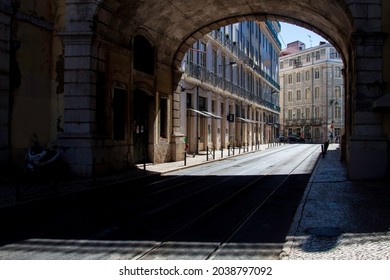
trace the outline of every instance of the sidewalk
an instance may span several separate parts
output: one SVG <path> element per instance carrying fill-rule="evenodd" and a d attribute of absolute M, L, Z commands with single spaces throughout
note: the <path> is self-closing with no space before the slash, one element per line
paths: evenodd
<path fill-rule="evenodd" d="M 347 178 L 345 165 L 339 160 L 339 152 L 338 145 L 332 143 L 325 157 L 320 159 L 312 175 L 300 205 L 297 211 L 281 256 L 285 260 L 314 260 L 318 259 L 333 260 L 377 260 L 390 259 L 390 186 L 388 181 L 361 181 L 351 182 Z"/>
<path fill-rule="evenodd" d="M 159 164 L 146 164 L 146 171 L 153 172 L 164 173 L 181 169 L 193 166 L 199 165 L 218 160 L 222 160 L 226 158 L 234 156 L 238 156 L 241 154 L 259 151 L 265 150 L 270 148 L 277 147 L 284 145 L 283 143 L 277 143 L 275 144 L 262 144 L 256 148 L 255 146 L 251 147 L 247 147 L 245 150 L 241 148 L 235 147 L 233 155 L 233 150 L 229 151 L 225 148 L 223 151 L 219 150 L 215 150 L 214 159 L 213 157 L 213 153 L 214 152 L 210 151 L 208 156 L 206 151 L 201 151 L 198 155 L 194 155 L 188 154 L 186 158 L 186 162 L 184 165 L 184 160 L 180 161 L 163 163 Z M 143 164 L 139 164 L 136 166 L 140 169 L 144 168 Z"/>

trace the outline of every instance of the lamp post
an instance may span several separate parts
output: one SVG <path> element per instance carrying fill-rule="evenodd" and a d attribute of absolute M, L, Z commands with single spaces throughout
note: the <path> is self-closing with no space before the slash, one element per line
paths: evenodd
<path fill-rule="evenodd" d="M 219 70 L 221 73 L 221 69 L 223 66 L 223 70 L 224 72 L 226 68 L 224 67 L 228 66 L 232 66 L 230 68 L 230 82 L 229 80 L 230 88 L 230 93 L 233 94 L 233 66 L 237 65 L 237 63 L 236 61 L 232 61 L 227 64 L 225 64 L 219 65 Z M 229 136 L 231 132 L 230 129 L 230 121 L 229 123 Z M 228 103 L 229 111 L 229 115 L 231 114 L 230 110 L 230 106 Z M 229 137 L 229 142 L 230 140 L 230 135 Z M 234 136 L 233 138 L 233 143 L 234 141 Z M 227 134 L 227 131 L 226 132 Z"/>
<path fill-rule="evenodd" d="M 330 129 L 331 135 L 331 140 L 333 140 L 334 134 L 334 111 L 335 107 L 339 104 L 338 103 L 337 99 L 332 99 L 331 101 L 330 99 L 331 111 L 331 123 L 330 127 L 331 131 Z"/>
<path fill-rule="evenodd" d="M 224 67 L 229 66 L 234 67 L 232 66 L 237 65 L 237 62 L 235 61 L 231 61 L 231 62 L 227 64 L 223 64 L 219 65 L 219 70 L 221 75 L 222 74 L 221 71 L 222 67 L 224 72 L 226 68 Z M 233 81 L 233 76 L 232 69 L 230 69 L 230 81 L 233 82 L 232 79 Z"/>

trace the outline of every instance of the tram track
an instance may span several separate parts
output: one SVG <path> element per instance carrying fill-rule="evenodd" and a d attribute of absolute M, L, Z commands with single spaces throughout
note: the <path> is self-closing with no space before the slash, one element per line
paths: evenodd
<path fill-rule="evenodd" d="M 213 176 L 217 176 L 235 169 L 237 169 L 237 165 L 248 166 L 253 162 L 257 161 L 259 154 L 246 154 L 245 157 L 238 157 L 227 159 L 235 162 L 235 164 L 218 170 L 213 169 L 216 167 L 219 168 L 218 165 L 213 162 L 202 167 L 200 172 L 205 172 L 202 170 L 207 170 L 214 175 L 206 177 L 204 174 L 199 174 L 199 172 L 193 172 L 191 176 L 183 175 L 175 175 L 171 176 L 172 172 L 165 175 L 158 179 L 144 185 L 121 190 L 120 192 L 120 196 L 129 198 L 122 202 L 118 201 L 116 207 L 123 207 L 128 208 L 131 203 L 134 210 L 131 212 L 135 215 L 140 212 L 143 211 L 148 214 L 152 214 L 174 205 L 182 200 L 210 189 L 226 183 L 234 178 L 236 176 L 228 176 L 228 177 L 213 183 Z M 154 198 L 158 197 L 160 200 L 162 196 L 168 197 L 169 201 L 164 204 L 160 201 L 159 206 L 154 208 L 149 211 L 146 209 L 148 204 L 151 204 Z M 289 145 L 280 149 L 269 151 L 265 154 L 260 155 L 266 158 L 274 156 L 279 153 L 283 153 L 292 148 L 293 146 Z M 186 193 L 186 186 L 197 183 L 202 186 L 194 192 L 190 190 Z M 283 165 L 290 161 L 290 159 L 286 159 L 280 164 Z M 181 197 L 177 194 L 181 192 L 185 192 Z M 275 168 L 274 168 L 268 172 L 270 175 Z M 171 196 L 175 198 L 175 200 L 171 200 Z M 214 168 L 209 167 L 214 164 Z M 207 182 L 207 185 L 206 185 L 202 182 Z"/>
<path fill-rule="evenodd" d="M 280 167 L 276 166 L 265 174 L 259 176 L 222 200 L 213 205 L 196 217 L 177 228 L 177 229 L 166 236 L 151 248 L 147 249 L 133 258 L 136 259 L 141 259 L 148 258 L 149 255 L 158 253 L 158 250 L 162 248 L 167 242 L 178 239 L 180 240 L 180 233 L 187 230 L 198 223 L 203 219 L 215 212 L 219 209 L 224 207 L 246 193 L 250 196 L 250 191 L 254 186 L 258 186 L 264 179 L 273 174 L 273 172 Z M 299 166 L 303 162 L 313 155 L 314 152 L 318 150 L 319 147 L 312 149 L 310 153 L 299 161 L 295 166 L 288 174 L 283 176 L 280 181 L 273 185 L 260 201 L 243 214 L 237 223 L 234 224 L 214 247 L 204 259 L 213 259 L 237 234 L 248 222 L 271 198 L 285 183 L 288 179 Z M 283 162 L 288 162 L 292 159 L 287 159 Z"/>
<path fill-rule="evenodd" d="M 293 164 L 297 167 L 305 160 L 303 153 L 289 158 L 282 158 L 281 153 L 288 153 L 290 146 L 281 150 L 267 151 L 266 155 L 253 153 L 248 157 L 236 157 L 225 161 L 229 166 L 219 166 L 211 169 L 209 164 L 198 168 L 213 171 L 209 176 L 197 171 L 192 174 L 167 174 L 138 186 L 119 186 L 110 192 L 99 190 L 79 198 L 64 198 L 58 201 L 40 205 L 37 209 L 24 214 L 13 213 L 10 217 L 21 218 L 18 226 L 3 235 L 5 244 L 17 243 L 23 240 L 20 248 L 29 244 L 29 237 L 37 238 L 33 240 L 64 240 L 63 244 L 69 244 L 65 240 L 89 240 L 93 242 L 128 242 L 135 245 L 139 243 L 141 247 L 134 247 L 126 258 L 133 259 L 168 258 L 164 251 L 170 247 L 173 251 L 192 245 L 199 258 L 206 259 L 218 258 L 234 243 L 241 249 L 246 246 L 252 250 L 256 246 L 267 252 L 272 251 L 274 246 L 268 242 L 265 247 L 256 241 L 247 244 L 238 237 L 258 214 L 280 190 L 274 190 L 284 181 L 288 180 L 281 170 L 285 166 Z M 277 163 L 263 164 L 277 154 L 282 159 Z M 308 146 L 300 151 L 311 150 L 310 154 L 314 154 L 320 147 Z M 231 173 L 236 171 L 238 165 L 244 169 L 237 175 Z M 77 256 L 77 241 L 71 253 Z M 37 216 L 45 213 L 45 209 L 52 209 L 46 216 Z M 222 217 L 227 215 L 229 222 L 225 223 Z M 80 242 L 80 249 L 83 254 L 83 242 Z M 289 173 L 293 175 L 295 168 L 291 168 Z M 172 258 L 183 258 L 182 254 Z"/>

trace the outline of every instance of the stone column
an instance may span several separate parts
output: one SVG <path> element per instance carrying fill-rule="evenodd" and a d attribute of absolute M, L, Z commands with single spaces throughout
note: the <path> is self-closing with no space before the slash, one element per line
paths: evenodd
<path fill-rule="evenodd" d="M 184 160 L 185 144 L 184 142 L 185 132 L 182 131 L 180 118 L 181 116 L 180 111 L 181 113 L 181 89 L 179 85 L 174 85 L 173 99 L 172 110 L 172 135 L 171 142 L 172 160 L 175 161 Z M 174 71 L 172 75 L 176 75 L 176 79 L 173 80 L 178 80 L 177 77 L 182 75 L 182 72 L 178 71 Z"/>
<path fill-rule="evenodd" d="M 388 163 L 388 145 L 386 139 L 383 134 L 383 122 L 381 114 L 373 110 L 373 104 L 382 94 L 383 85 L 382 82 L 382 53 L 383 37 L 381 33 L 355 33 L 354 38 L 356 43 L 355 66 L 355 91 L 352 95 L 351 110 L 352 112 L 351 117 L 352 127 L 347 149 L 348 171 L 350 179 L 363 179 L 384 177 Z"/>
<path fill-rule="evenodd" d="M 10 6 L 2 5 L 0 8 L 0 167 L 6 166 L 10 161 L 10 145 L 9 141 L 10 113 L 10 58 L 11 20 L 11 16 L 12 10 Z"/>
<path fill-rule="evenodd" d="M 98 6 L 98 2 L 82 1 L 67 1 L 66 23 L 64 32 L 58 34 L 63 37 L 64 51 L 64 131 L 59 137 L 59 143 L 68 148 L 64 156 L 72 170 L 73 174 L 81 176 L 92 176 L 95 172 L 96 152 L 98 144 L 97 140 L 96 103 L 96 89 L 97 81 L 99 61 L 98 47 L 94 44 L 95 40 L 93 17 Z"/>
<path fill-rule="evenodd" d="M 64 67 L 64 132 L 59 136 L 59 140 L 62 145 L 68 148 L 65 154 L 65 159 L 70 165 L 74 174 L 81 176 L 91 176 L 94 172 L 94 163 L 97 156 L 94 154 L 96 147 L 96 72 L 92 69 L 97 63 L 97 59 L 93 57 L 92 53 L 93 43 L 92 34 L 85 33 L 83 34 L 62 34 L 65 48 L 64 57 L 65 64 Z"/>

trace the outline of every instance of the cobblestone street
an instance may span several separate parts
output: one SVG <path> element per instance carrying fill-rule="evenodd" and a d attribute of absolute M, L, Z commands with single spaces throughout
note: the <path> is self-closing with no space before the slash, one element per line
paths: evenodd
<path fill-rule="evenodd" d="M 390 192 L 387 181 L 349 181 L 346 176 L 345 166 L 339 159 L 338 145 L 332 144 L 325 157 L 321 158 L 311 178 L 300 206 L 297 211 L 282 257 L 286 260 L 319 260 L 379 260 L 390 259 Z"/>

